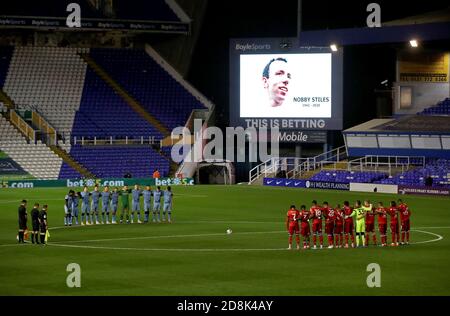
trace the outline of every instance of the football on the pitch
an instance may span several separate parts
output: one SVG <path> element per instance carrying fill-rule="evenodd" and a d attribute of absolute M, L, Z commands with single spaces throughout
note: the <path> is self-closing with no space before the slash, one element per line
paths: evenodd
<path fill-rule="evenodd" d="M 227 231 L 227 234 L 231 234 L 232 232 L 232 230 L 231 229 L 227 229 L 226 233 Z"/>

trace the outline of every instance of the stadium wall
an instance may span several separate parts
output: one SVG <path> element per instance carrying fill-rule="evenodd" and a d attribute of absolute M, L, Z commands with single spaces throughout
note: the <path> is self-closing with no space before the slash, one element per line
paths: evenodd
<path fill-rule="evenodd" d="M 348 155 L 352 157 L 360 157 L 368 155 L 383 156 L 420 156 L 437 158 L 441 158 L 450 159 L 450 150 L 441 150 L 419 149 L 408 149 L 394 148 L 390 149 L 386 148 L 352 148 L 348 147 Z"/>
<path fill-rule="evenodd" d="M 403 50 L 398 52 L 396 64 L 396 81 L 393 85 L 395 96 L 393 104 L 393 113 L 396 115 L 408 115 L 415 114 L 429 107 L 450 96 L 450 84 L 449 80 L 450 68 L 450 52 L 424 51 L 414 53 L 410 50 Z M 401 87 L 411 87 L 411 106 L 407 107 L 401 108 L 400 104 L 401 96 Z"/>
<path fill-rule="evenodd" d="M 395 82 L 394 85 L 395 96 L 393 113 L 396 115 L 414 115 L 418 112 L 420 112 L 426 108 L 436 104 L 446 98 L 450 95 L 450 83 L 441 83 L 403 82 Z M 404 109 L 400 108 L 400 91 L 401 87 L 412 87 L 412 107 Z"/>
<path fill-rule="evenodd" d="M 398 186 L 396 185 L 379 184 L 365 183 L 350 183 L 350 191 L 365 192 L 371 192 L 386 193 L 397 194 L 398 192 Z"/>

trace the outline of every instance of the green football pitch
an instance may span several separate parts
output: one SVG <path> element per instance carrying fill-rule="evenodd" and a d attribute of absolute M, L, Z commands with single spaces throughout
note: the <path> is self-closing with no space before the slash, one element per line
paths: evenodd
<path fill-rule="evenodd" d="M 290 204 L 305 204 L 309 207 L 311 200 L 328 201 L 333 205 L 344 200 L 368 199 L 387 202 L 399 196 L 336 191 L 291 189 L 236 185 L 232 186 L 208 186 L 174 187 L 173 224 L 130 224 L 63 227 L 63 200 L 67 189 L 0 189 L 0 295 L 252 295 L 450 295 L 450 275 L 447 271 L 450 260 L 450 198 L 416 196 L 403 196 L 412 211 L 411 245 L 396 247 L 374 247 L 353 249 L 287 250 L 287 235 L 284 222 L 286 212 Z M 49 221 L 51 237 L 47 246 L 16 244 L 18 202 L 24 198 L 29 201 L 28 212 L 34 202 L 49 205 Z M 69 273 L 66 269 L 69 263 L 78 263 L 81 269 L 81 288 L 70 288 L 65 284 Z M 371 262 L 379 264 L 381 271 L 381 287 L 370 288 L 365 281 L 371 272 L 366 269 Z M 232 229 L 232 234 L 226 235 L 227 228 Z"/>

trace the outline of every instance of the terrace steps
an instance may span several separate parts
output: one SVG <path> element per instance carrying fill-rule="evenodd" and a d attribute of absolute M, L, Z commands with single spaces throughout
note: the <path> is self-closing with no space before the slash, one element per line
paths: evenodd
<path fill-rule="evenodd" d="M 84 177 L 89 179 L 93 179 L 97 177 L 85 167 L 79 163 L 68 153 L 64 150 L 58 146 L 53 145 L 49 145 L 50 149 L 72 168 L 78 172 Z"/>
<path fill-rule="evenodd" d="M 170 131 L 155 117 L 146 111 L 144 107 L 134 98 L 118 83 L 99 65 L 87 54 L 80 54 L 81 57 L 95 73 L 107 83 L 110 87 L 114 89 L 118 95 L 122 97 L 123 99 L 132 109 L 146 120 L 166 137 L 170 135 Z"/>

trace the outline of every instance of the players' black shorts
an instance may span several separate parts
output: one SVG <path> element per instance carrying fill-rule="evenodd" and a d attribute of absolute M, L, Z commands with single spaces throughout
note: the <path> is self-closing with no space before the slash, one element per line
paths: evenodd
<path fill-rule="evenodd" d="M 23 230 L 27 229 L 27 221 L 22 219 L 19 219 L 19 229 L 21 230 Z"/>
<path fill-rule="evenodd" d="M 40 227 L 40 231 L 41 233 L 45 233 L 47 229 L 47 228 L 45 224 L 41 224 Z"/>
<path fill-rule="evenodd" d="M 40 223 L 37 221 L 33 221 L 32 223 L 32 227 L 33 231 L 39 231 L 39 229 Z"/>

